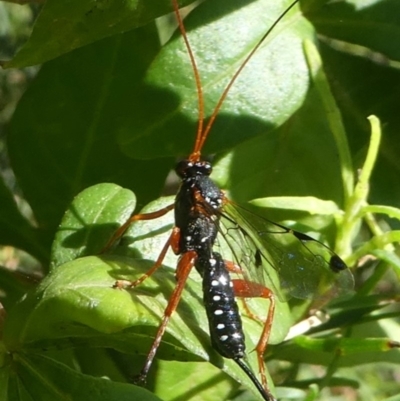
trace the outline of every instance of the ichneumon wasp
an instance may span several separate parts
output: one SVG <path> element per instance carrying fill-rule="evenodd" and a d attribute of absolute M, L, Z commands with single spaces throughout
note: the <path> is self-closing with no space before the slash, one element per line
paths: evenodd
<path fill-rule="evenodd" d="M 318 294 L 328 294 L 352 288 L 352 277 L 343 261 L 325 245 L 306 235 L 259 217 L 229 201 L 224 194 L 210 178 L 212 170 L 211 164 L 202 158 L 203 147 L 223 102 L 236 79 L 272 30 L 290 11 L 299 1 L 294 1 L 272 25 L 248 54 L 225 88 L 211 116 L 205 125 L 204 110 L 204 101 L 200 76 L 196 64 L 196 58 L 191 48 L 179 11 L 177 0 L 172 0 L 176 17 L 193 68 L 198 96 L 198 128 L 194 147 L 188 158 L 178 163 L 175 170 L 181 181 L 174 203 L 154 212 L 133 215 L 118 229 L 105 247 L 105 251 L 123 235 L 132 222 L 157 219 L 173 210 L 175 218 L 174 227 L 157 260 L 146 273 L 133 282 L 117 281 L 115 286 L 121 288 L 135 288 L 161 267 L 167 251 L 171 248 L 179 258 L 176 271 L 176 285 L 170 297 L 160 325 L 137 382 L 145 382 L 147 376 L 171 316 L 177 307 L 190 272 L 194 267 L 203 279 L 203 300 L 208 319 L 212 345 L 222 356 L 232 359 L 240 366 L 254 384 L 263 398 L 268 401 L 276 400 L 268 387 L 263 357 L 269 339 L 275 307 L 275 295 L 281 297 L 292 296 L 303 298 Z M 247 298 L 260 297 L 269 300 L 268 311 L 256 349 L 260 381 L 243 359 L 246 355 L 242 323 L 235 297 Z M 219 252 L 220 242 L 226 243 L 231 252 L 228 261 Z M 231 273 L 237 274 L 239 278 L 231 280 Z"/>

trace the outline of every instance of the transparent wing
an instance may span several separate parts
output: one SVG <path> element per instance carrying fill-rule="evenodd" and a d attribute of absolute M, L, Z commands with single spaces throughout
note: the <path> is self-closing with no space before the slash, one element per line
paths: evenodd
<path fill-rule="evenodd" d="M 268 220 L 228 201 L 224 208 L 220 223 L 220 233 L 230 249 L 234 259 L 239 263 L 244 275 L 248 276 L 250 280 L 262 283 L 276 293 L 283 300 L 293 297 L 300 298 L 330 298 L 349 291 L 353 288 L 354 283 L 353 276 L 342 259 L 324 244 L 306 235 Z"/>

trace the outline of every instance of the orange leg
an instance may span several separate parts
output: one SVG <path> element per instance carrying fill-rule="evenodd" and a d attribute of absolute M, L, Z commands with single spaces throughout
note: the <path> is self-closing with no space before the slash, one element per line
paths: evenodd
<path fill-rule="evenodd" d="M 166 329 L 168 323 L 171 316 L 176 309 L 180 300 L 184 286 L 185 286 L 188 276 L 196 261 L 197 257 L 197 253 L 194 251 L 189 251 L 184 253 L 179 260 L 176 273 L 177 284 L 170 298 L 167 306 L 164 312 L 164 315 L 155 337 L 154 341 L 148 355 L 138 380 L 139 382 L 144 383 L 156 353 Z"/>
<path fill-rule="evenodd" d="M 103 248 L 100 253 L 104 253 L 109 250 L 116 241 L 121 238 L 130 225 L 135 221 L 144 220 L 150 220 L 155 219 L 164 215 L 170 211 L 174 208 L 174 204 L 172 204 L 155 212 L 140 214 L 136 214 L 132 216 L 120 227 L 115 231 L 113 235 L 107 243 Z"/>
<path fill-rule="evenodd" d="M 179 229 L 176 227 L 174 227 L 170 236 L 168 240 L 165 244 L 160 253 L 154 265 L 145 273 L 134 281 L 122 280 L 117 280 L 113 287 L 116 288 L 132 288 L 137 286 L 141 284 L 145 280 L 153 274 L 156 270 L 162 266 L 162 263 L 169 248 L 171 246 L 174 251 L 178 249 L 180 233 Z"/>
<path fill-rule="evenodd" d="M 261 318 L 253 313 L 249 307 L 247 303 L 245 298 L 241 298 L 242 303 L 247 315 L 255 321 L 264 322 L 264 319 Z M 241 267 L 234 263 L 235 262 L 225 260 L 224 262 L 226 267 L 227 267 L 228 271 L 237 274 L 243 274 Z"/>
<path fill-rule="evenodd" d="M 240 266 L 231 261 L 224 260 L 224 263 L 229 272 L 235 273 L 238 274 L 243 274 L 243 272 Z"/>
<path fill-rule="evenodd" d="M 269 300 L 269 308 L 268 312 L 259 341 L 255 349 L 257 354 L 260 375 L 262 384 L 266 391 L 269 391 L 268 388 L 265 372 L 265 366 L 263 356 L 269 340 L 275 309 L 275 301 L 273 293 L 267 288 L 260 284 L 243 280 L 235 279 L 233 281 L 232 279 L 234 291 L 236 296 L 246 298 L 259 297 L 264 298 Z"/>

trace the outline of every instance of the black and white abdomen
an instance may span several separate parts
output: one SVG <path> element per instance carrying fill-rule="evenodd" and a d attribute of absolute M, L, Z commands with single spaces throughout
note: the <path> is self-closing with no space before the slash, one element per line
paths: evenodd
<path fill-rule="evenodd" d="M 224 261 L 219 253 L 214 252 L 211 257 L 207 259 L 200 257 L 196 264 L 196 268 L 202 276 L 203 280 L 203 299 L 209 323 L 209 329 L 213 347 L 223 356 L 227 358 L 237 359 L 243 358 L 245 354 L 245 348 L 244 335 L 240 316 L 234 293 L 233 286 L 229 273 Z"/>

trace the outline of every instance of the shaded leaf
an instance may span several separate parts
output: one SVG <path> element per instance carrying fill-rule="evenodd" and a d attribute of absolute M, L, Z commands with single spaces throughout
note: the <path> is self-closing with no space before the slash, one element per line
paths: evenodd
<path fill-rule="evenodd" d="M 153 27 L 124 35 L 116 36 L 78 50 L 45 65 L 19 104 L 12 121 L 8 141 L 9 151 L 15 173 L 26 198 L 32 208 L 39 226 L 45 232 L 49 247 L 56 228 L 73 197 L 84 188 L 99 182 L 113 182 L 138 191 L 140 202 L 145 202 L 157 196 L 168 172 L 170 161 L 165 159 L 151 162 L 136 161 L 123 155 L 116 141 L 115 132 L 116 126 L 121 120 L 121 114 L 128 113 L 135 106 L 131 99 L 144 70 L 158 48 L 156 33 Z M 135 57 L 136 51 L 142 55 L 139 60 Z M 146 41 L 142 41 L 142 35 L 146 35 Z"/>
<path fill-rule="evenodd" d="M 42 355 L 15 353 L 13 364 L 17 374 L 11 374 L 11 367 L 10 367 L 8 387 L 8 395 L 7 400 L 31 400 L 52 401 L 55 399 L 65 400 L 63 399 L 84 400 L 105 400 L 103 401 L 140 399 L 146 401 L 154 401 L 161 400 L 147 390 L 143 388 L 127 384 L 110 381 L 105 378 L 97 378 L 79 373 L 56 361 Z"/>
<path fill-rule="evenodd" d="M 398 1 L 394 0 L 388 0 L 384 1 L 380 0 L 374 1 L 363 0 L 361 1 L 327 2 L 324 1 L 321 7 L 315 7 L 311 12 L 307 14 L 317 29 L 319 33 L 326 35 L 331 38 L 347 42 L 350 50 L 352 44 L 356 44 L 366 47 L 364 56 L 369 57 L 368 50 L 379 52 L 391 59 L 400 60 L 400 50 L 396 45 L 400 40 L 400 5 Z"/>
<path fill-rule="evenodd" d="M 149 2 L 144 0 L 117 1 L 109 2 L 105 1 L 95 2 L 88 0 L 74 0 L 67 3 L 49 0 L 45 4 L 37 20 L 29 40 L 11 62 L 7 63 L 5 67 L 21 67 L 38 64 L 53 59 L 73 50 L 110 36 L 117 35 L 146 24 L 158 17 L 171 11 L 171 0 L 161 0 Z M 187 4 L 194 0 L 180 0 L 181 5 Z"/>
<path fill-rule="evenodd" d="M 128 219 L 135 209 L 136 203 L 136 199 L 133 193 L 114 184 L 99 184 L 88 188 L 81 192 L 74 200 L 65 214 L 56 234 L 52 248 L 52 266 L 53 268 L 83 256 L 99 254 L 107 243 L 109 239 L 118 227 L 117 223 L 122 224 Z"/>

